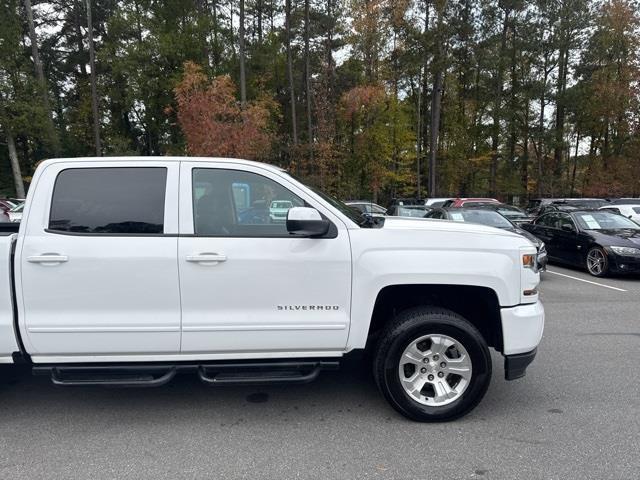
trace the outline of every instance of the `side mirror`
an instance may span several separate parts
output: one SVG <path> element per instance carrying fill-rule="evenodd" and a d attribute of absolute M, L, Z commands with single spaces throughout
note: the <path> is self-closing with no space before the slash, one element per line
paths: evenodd
<path fill-rule="evenodd" d="M 570 232 L 575 233 L 576 231 L 573 225 L 569 224 L 562 224 L 561 226 L 561 230 L 568 232 Z"/>
<path fill-rule="evenodd" d="M 299 236 L 310 237 L 317 237 L 325 235 L 328 231 L 330 227 L 330 222 L 322 217 L 316 209 L 308 207 L 293 207 L 288 210 L 286 224 L 288 232 Z"/>

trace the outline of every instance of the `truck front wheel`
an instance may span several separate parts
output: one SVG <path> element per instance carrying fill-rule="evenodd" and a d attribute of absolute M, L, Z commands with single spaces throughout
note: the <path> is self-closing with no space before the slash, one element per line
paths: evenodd
<path fill-rule="evenodd" d="M 434 307 L 419 307 L 401 312 L 385 330 L 380 339 L 374 359 L 374 377 L 384 396 L 395 409 L 410 419 L 425 422 L 449 421 L 458 418 L 469 412 L 481 401 L 487 390 L 491 379 L 492 365 L 487 343 L 477 328 L 460 316 L 448 310 Z"/>

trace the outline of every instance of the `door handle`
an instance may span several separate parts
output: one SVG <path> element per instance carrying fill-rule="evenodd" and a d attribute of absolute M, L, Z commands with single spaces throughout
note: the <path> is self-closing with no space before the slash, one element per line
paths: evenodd
<path fill-rule="evenodd" d="M 200 253 L 202 254 L 188 255 L 186 257 L 186 261 L 190 262 L 199 263 L 206 263 L 215 264 L 226 261 L 227 259 L 226 255 L 214 253 Z"/>
<path fill-rule="evenodd" d="M 44 255 L 30 256 L 27 257 L 27 261 L 31 263 L 52 264 L 56 264 L 66 262 L 68 261 L 68 256 L 64 255 L 50 254 L 42 254 Z"/>

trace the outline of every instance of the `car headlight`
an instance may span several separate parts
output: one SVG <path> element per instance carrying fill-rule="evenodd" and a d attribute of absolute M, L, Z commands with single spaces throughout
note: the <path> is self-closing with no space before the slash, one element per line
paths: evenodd
<path fill-rule="evenodd" d="M 640 255 L 640 248 L 614 246 L 610 247 L 613 252 L 620 255 Z"/>

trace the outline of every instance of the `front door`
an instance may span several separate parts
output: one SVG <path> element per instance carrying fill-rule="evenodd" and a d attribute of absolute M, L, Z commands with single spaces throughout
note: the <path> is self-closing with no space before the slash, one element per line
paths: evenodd
<path fill-rule="evenodd" d="M 177 239 L 178 162 L 149 161 L 142 168 L 139 162 L 72 162 L 50 165 L 40 178 L 26 218 L 26 234 L 21 236 L 18 292 L 22 292 L 19 317 L 22 321 L 28 350 L 35 356 L 122 355 L 129 357 L 138 354 L 178 354 L 180 338 L 180 305 L 177 260 Z"/>
<path fill-rule="evenodd" d="M 287 177 L 259 167 L 226 163 L 183 162 L 181 168 L 180 237 L 178 251 L 182 306 L 182 338 L 181 351 L 185 353 L 240 354 L 244 356 L 269 352 L 272 356 L 297 354 L 303 356 L 343 350 L 347 340 L 350 314 L 351 276 L 351 260 L 348 233 L 343 223 Z M 294 206 L 312 206 L 334 224 L 325 238 L 294 238 L 286 231 L 286 211 Z"/>

